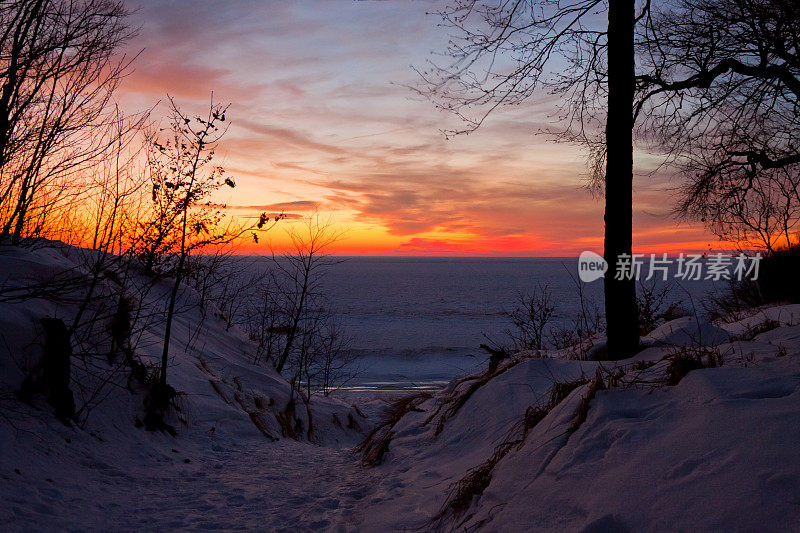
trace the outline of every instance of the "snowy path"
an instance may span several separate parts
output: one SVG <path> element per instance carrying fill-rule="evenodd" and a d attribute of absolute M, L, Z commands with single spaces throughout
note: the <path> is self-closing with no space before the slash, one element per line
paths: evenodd
<path fill-rule="evenodd" d="M 319 529 L 355 519 L 357 506 L 367 494 L 367 486 L 357 464 L 349 450 L 339 450 L 287 442 L 257 446 L 253 445 L 216 457 L 212 456 L 200 463 L 178 464 L 166 474 L 146 482 L 136 495 L 138 500 L 150 503 L 139 511 L 131 526 L 135 528 L 170 527 L 174 528 L 231 529 Z"/>
<path fill-rule="evenodd" d="M 2 472 L 4 480 L 25 479 L 12 494 L 6 494 L 6 507 L 14 516 L 4 517 L 4 524 L 13 528 L 34 526 L 38 530 L 106 529 L 112 523 L 115 530 L 200 529 L 297 531 L 314 530 L 348 531 L 360 520 L 360 512 L 369 497 L 373 474 L 364 470 L 349 448 L 322 447 L 285 440 L 275 443 L 250 440 L 241 447 L 203 451 L 199 453 L 168 450 L 168 455 L 149 453 L 136 457 L 124 472 L 104 459 L 54 454 L 52 464 L 18 464 L 20 472 Z M 71 451 L 80 453 L 80 445 Z"/>

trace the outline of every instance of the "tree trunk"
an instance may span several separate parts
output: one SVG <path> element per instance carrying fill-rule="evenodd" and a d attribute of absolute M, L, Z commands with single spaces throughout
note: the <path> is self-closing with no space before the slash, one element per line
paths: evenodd
<path fill-rule="evenodd" d="M 26 183 L 27 180 L 23 179 L 23 182 L 21 186 L 18 209 L 16 211 L 16 221 L 14 225 L 14 231 L 12 235 L 11 245 L 18 246 L 21 242 L 21 237 L 24 226 L 24 222 L 26 214 L 29 198 L 27 197 L 28 187 Z"/>
<path fill-rule="evenodd" d="M 633 108 L 635 84 L 634 43 L 635 9 L 634 0 L 610 0 L 608 32 L 608 111 L 606 131 L 607 154 L 606 169 L 605 243 L 604 256 L 610 267 L 604 280 L 608 358 L 619 359 L 631 356 L 637 351 L 639 343 L 639 332 L 635 279 L 616 279 L 617 258 L 622 254 L 632 254 L 632 196 L 633 174 Z"/>
<path fill-rule="evenodd" d="M 307 269 L 304 275 L 304 281 L 299 300 L 299 302 L 295 310 L 292 325 L 288 333 L 286 342 L 284 349 L 276 366 L 276 372 L 281 373 L 288 358 L 289 354 L 297 333 L 299 322 L 302 317 L 304 302 L 307 293 L 309 273 Z"/>
<path fill-rule="evenodd" d="M 160 379 L 160 384 L 165 387 L 167 383 L 167 370 L 172 326 L 176 301 L 182 278 L 182 274 L 186 253 L 182 250 L 170 295 L 169 304 L 166 317 L 165 334 L 162 352 Z"/>

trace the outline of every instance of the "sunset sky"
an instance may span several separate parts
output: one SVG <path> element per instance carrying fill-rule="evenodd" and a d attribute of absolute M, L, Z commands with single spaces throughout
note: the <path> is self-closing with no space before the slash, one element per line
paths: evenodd
<path fill-rule="evenodd" d="M 438 8 L 435 2 L 290 2 L 133 0 L 134 20 L 141 28 L 128 53 L 142 52 L 121 89 L 123 106 L 130 110 L 146 109 L 169 93 L 186 110 L 198 110 L 207 105 L 212 89 L 217 101 L 231 102 L 229 131 L 222 144 L 219 161 L 237 180 L 237 189 L 218 200 L 229 204 L 232 213 L 250 215 L 263 211 L 302 214 L 316 208 L 346 231 L 346 238 L 337 244 L 337 253 L 388 255 L 576 255 L 585 249 L 602 250 L 602 203 L 581 189 L 586 169 L 584 154 L 574 146 L 553 143 L 536 132 L 553 124 L 554 100 L 545 94 L 525 105 L 499 111 L 475 134 L 447 140 L 440 130 L 458 125 L 457 121 L 405 87 L 418 81 L 410 66 L 424 66 L 432 51 L 443 51 L 448 35 L 435 16 L 425 14 Z M 650 175 L 645 165 L 637 174 L 634 215 L 634 251 L 686 251 L 703 249 L 715 240 L 700 227 L 674 223 L 668 216 L 673 179 Z"/>

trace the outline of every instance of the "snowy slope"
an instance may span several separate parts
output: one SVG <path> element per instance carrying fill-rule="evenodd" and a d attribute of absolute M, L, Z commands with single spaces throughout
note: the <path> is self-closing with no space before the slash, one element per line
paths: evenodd
<path fill-rule="evenodd" d="M 597 363 L 548 359 L 526 359 L 512 366 L 474 392 L 438 435 L 429 415 L 454 394 L 446 392 L 424 402 L 397 423 L 382 464 L 374 468 L 382 472 L 377 505 L 366 514 L 362 527 L 368 530 L 411 528 L 454 530 L 519 531 L 678 531 L 795 531 L 800 525 L 800 336 L 798 306 L 786 306 L 765 311 L 732 324 L 709 325 L 680 319 L 653 333 L 647 340 L 654 345 L 629 361 Z M 667 364 L 661 357 L 681 351 L 680 344 L 700 351 L 688 341 L 696 332 L 712 333 L 715 339 L 730 340 L 768 319 L 784 324 L 749 339 L 719 344 L 711 351 L 722 356 L 722 366 L 691 371 L 675 387 L 664 384 Z M 526 407 L 546 404 L 554 383 L 594 377 L 597 365 L 602 365 L 607 390 L 599 390 L 591 401 L 584 421 L 576 426 L 576 416 L 590 384 L 579 385 L 522 436 Z M 627 372 L 611 387 L 609 377 L 621 369 Z M 487 468 L 487 459 L 502 457 Z M 472 489 L 458 491 L 468 483 Z"/>
<path fill-rule="evenodd" d="M 522 357 L 502 362 L 497 370 L 456 379 L 435 395 L 421 394 L 382 409 L 377 402 L 362 411 L 383 413 L 384 420 L 355 455 L 352 447 L 367 434 L 373 421 L 346 403 L 318 398 L 311 406 L 313 430 L 308 436 L 308 412 L 297 408 L 298 440 L 285 438 L 279 420 L 289 399 L 289 385 L 271 370 L 250 364 L 248 339 L 209 314 L 204 319 L 191 310 L 193 293 L 184 291 L 169 380 L 181 394 L 174 420 L 177 436 L 135 428 L 142 406 L 141 394 L 129 391 L 123 375 L 96 401 L 84 427 L 69 427 L 54 419 L 49 405 L 40 400 L 35 409 L 15 401 L 12 395 L 41 349 L 40 317 L 72 318 L 76 302 L 38 299 L 0 302 L 0 522 L 6 530 L 202 530 L 355 531 L 428 530 L 540 531 L 792 531 L 800 519 L 800 306 L 765 307 L 729 323 L 708 324 L 693 316 L 665 324 L 644 339 L 647 348 L 630 360 L 611 362 L 567 360 L 558 352 L 547 358 Z M 82 252 L 61 246 L 33 251 L 0 249 L 0 280 L 5 286 L 26 285 L 78 267 Z M 161 323 L 154 319 L 140 332 L 137 352 L 154 362 L 160 354 Z M 165 280 L 144 296 L 153 307 L 162 302 L 169 287 Z M 101 307 L 112 286 L 104 286 L 93 305 Z M 697 356 L 705 368 L 686 365 Z"/>
<path fill-rule="evenodd" d="M 338 491 L 343 482 L 339 475 L 326 479 L 310 462 L 353 463 L 348 448 L 362 438 L 367 422 L 356 408 L 336 400 L 315 397 L 308 411 L 299 400 L 291 421 L 299 442 L 285 438 L 278 417 L 283 416 L 290 397 L 290 385 L 270 368 L 250 364 L 252 347 L 241 331 L 225 331 L 225 324 L 209 312 L 204 319 L 193 305 L 194 293 L 186 288 L 181 297 L 182 312 L 175 321 L 168 381 L 179 393 L 179 411 L 169 419 L 177 429 L 176 437 L 135 427 L 136 420 L 142 416 L 142 391 L 130 390 L 126 371 L 118 372 L 90 405 L 89 417 L 79 417 L 84 427 L 68 427 L 53 418 L 51 407 L 41 398 L 35 398 L 35 408 L 17 401 L 14 395 L 33 364 L 40 357 L 43 339 L 40 323 L 42 317 L 62 318 L 68 325 L 75 315 L 79 299 L 22 299 L 0 302 L 0 491 L 0 518 L 5 529 L 59 530 L 63 528 L 134 529 L 169 524 L 175 527 L 209 527 L 235 524 L 256 528 L 266 526 L 264 509 L 286 499 L 313 500 L 307 507 L 296 505 L 274 515 L 273 527 L 299 519 L 311 523 L 327 512 L 343 512 L 312 494 Z M 6 289 L 68 278 L 81 271 L 81 257 L 87 252 L 57 244 L 34 251 L 11 248 L 0 249 L 0 280 Z M 149 318 L 138 335 L 137 353 L 146 361 L 158 361 L 164 320 Z M 80 386 L 90 381 L 84 369 L 95 368 L 105 377 L 109 371 L 104 356 L 92 359 L 91 365 L 73 364 L 73 388 L 79 408 L 92 389 L 81 395 Z M 146 296 L 148 305 L 163 305 L 170 283 L 163 279 Z M 107 278 L 91 303 L 94 309 L 112 305 L 106 298 L 113 288 Z M 305 466 L 315 483 L 296 481 L 297 470 Z M 96 350 L 104 355 L 109 344 L 101 339 Z M 93 333 L 103 337 L 102 326 Z M 205 512 L 217 509 L 217 517 Z M 313 429 L 308 433 L 310 415 Z"/>

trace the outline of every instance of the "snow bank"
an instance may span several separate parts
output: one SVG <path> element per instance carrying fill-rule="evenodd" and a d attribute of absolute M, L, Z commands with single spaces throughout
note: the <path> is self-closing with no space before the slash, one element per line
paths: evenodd
<path fill-rule="evenodd" d="M 169 380 L 180 393 L 176 437 L 133 427 L 143 399 L 120 378 L 96 404 L 83 429 L 57 423 L 43 401 L 38 410 L 13 402 L 13 393 L 41 351 L 40 317 L 73 317 L 75 302 L 32 299 L 0 302 L 0 400 L 4 405 L 0 421 L 0 513 L 6 530 L 86 530 L 213 529 L 371 531 L 418 529 L 509 531 L 664 531 L 685 530 L 778 531 L 795 529 L 800 522 L 800 334 L 798 305 L 768 308 L 734 322 L 709 324 L 686 318 L 663 325 L 646 338 L 647 348 L 629 360 L 611 362 L 525 357 L 503 361 L 498 368 L 455 380 L 433 396 L 421 395 L 402 411 L 383 410 L 393 421 L 376 433 L 384 438 L 380 465 L 365 469 L 349 448 L 370 428 L 359 410 L 338 401 L 318 399 L 309 411 L 297 408 L 298 437 L 314 444 L 282 438 L 280 418 L 289 400 L 289 385 L 272 370 L 250 365 L 251 345 L 239 331 L 226 331 L 223 321 L 191 311 L 194 294 L 184 290 L 181 307 L 187 309 L 176 321 L 174 351 Z M 20 286 L 80 268 L 75 250 L 62 247 L 35 251 L 0 250 L 0 280 Z M 155 319 L 142 331 L 138 352 L 147 359 L 158 359 L 162 325 Z M 150 303 L 161 301 L 170 287 L 165 280 L 146 295 Z M 314 430 L 308 436 L 309 412 Z M 377 401 L 368 411 L 380 411 Z"/>
<path fill-rule="evenodd" d="M 0 461 L 0 513 L 5 528 L 41 530 L 153 528 L 173 519 L 172 527 L 214 527 L 214 517 L 204 516 L 203 508 L 243 505 L 242 486 L 246 479 L 256 490 L 275 476 L 286 479 L 268 494 L 271 499 L 299 491 L 290 485 L 298 465 L 307 463 L 305 450 L 318 450 L 316 444 L 325 443 L 330 451 L 354 445 L 368 426 L 359 410 L 340 401 L 316 397 L 308 408 L 299 400 L 289 421 L 298 439 L 315 445 L 287 442 L 280 416 L 286 417 L 291 392 L 288 382 L 271 369 L 251 364 L 253 348 L 243 332 L 225 329 L 225 323 L 211 313 L 201 314 L 196 294 L 188 288 L 182 291 L 174 327 L 168 382 L 178 391 L 177 408 L 169 420 L 178 429 L 175 437 L 134 427 L 143 414 L 143 392 L 129 384 L 127 368 L 111 373 L 105 355 L 109 349 L 107 326 L 103 323 L 88 333 L 94 352 L 89 364 L 73 363 L 72 387 L 79 408 L 87 397 L 91 401 L 79 418 L 84 427 L 69 427 L 54 419 L 51 408 L 42 397 L 35 397 L 35 408 L 21 403 L 14 397 L 23 380 L 41 356 L 43 339 L 40 322 L 43 317 L 62 318 L 69 327 L 79 304 L 84 285 L 57 302 L 51 298 L 0 298 Z M 82 272 L 86 252 L 57 244 L 33 251 L 7 247 L 0 249 L 0 278 L 4 289 L 50 285 Z M 143 361 L 155 364 L 160 358 L 163 318 L 152 316 L 143 320 L 136 351 Z M 150 309 L 164 309 L 170 281 L 161 279 L 148 291 L 138 293 Z M 245 513 L 235 514 L 236 520 L 255 528 L 264 527 L 264 491 Z M 114 293 L 113 276 L 102 279 L 90 308 L 98 310 L 115 304 L 108 296 Z M 95 371 L 109 381 L 93 399 L 90 371 Z M 141 287 L 153 281 L 137 275 L 133 282 Z M 205 500 L 215 493 L 213 505 Z"/>
<path fill-rule="evenodd" d="M 695 316 L 686 316 L 664 323 L 641 340 L 646 345 L 669 346 L 715 346 L 729 341 L 731 336 L 728 331 L 703 320 Z"/>
<path fill-rule="evenodd" d="M 291 393 L 288 382 L 272 369 L 252 364 L 253 348 L 245 335 L 234 327 L 227 331 L 225 323 L 212 312 L 204 313 L 198 305 L 199 297 L 188 287 L 183 289 L 177 306 L 180 311 L 174 320 L 168 381 L 179 393 L 186 404 L 183 422 L 194 428 L 208 429 L 214 427 L 218 435 L 228 433 L 235 435 L 258 433 L 276 438 L 282 438 L 282 427 L 277 419 L 289 402 Z M 38 358 L 42 341 L 39 320 L 44 317 L 62 318 L 68 326 L 77 312 L 78 298 L 71 297 L 58 302 L 42 298 L 0 302 L 0 325 L 4 341 L 0 358 L 3 388 L 7 391 L 18 390 L 22 378 Z M 5 287 L 16 286 L 22 287 L 64 279 L 82 272 L 81 259 L 89 252 L 57 244 L 52 247 L 31 251 L 7 247 L 0 251 L 0 275 Z M 359 435 L 343 426 L 349 421 L 360 417 L 355 409 L 339 401 L 319 397 L 309 412 L 299 401 L 295 412 L 300 440 L 352 443 Z M 163 318 L 159 316 L 146 317 L 136 348 L 137 356 L 155 365 L 159 362 L 163 335 Z M 165 308 L 166 296 L 171 288 L 171 280 L 150 280 L 138 275 L 133 284 L 154 286 L 135 295 L 144 294 L 143 308 L 158 310 Z M 121 412 L 115 409 L 101 415 L 105 410 L 102 403 L 89 419 L 89 425 L 105 423 L 107 417 L 133 419 L 138 414 L 135 409 Z M 103 279 L 92 304 L 96 308 L 114 305 L 112 281 Z M 109 348 L 107 326 L 103 324 L 92 332 L 98 336 L 97 350 Z M 117 385 L 124 387 L 126 380 L 121 375 Z M 110 396 L 124 395 L 123 391 L 116 390 Z"/>
<path fill-rule="evenodd" d="M 375 467 L 382 479 L 362 524 L 368 530 L 435 527 L 445 530 L 528 531 L 603 531 L 746 530 L 777 531 L 794 528 L 800 521 L 800 425 L 800 331 L 797 326 L 780 326 L 746 341 L 730 340 L 748 324 L 734 323 L 721 327 L 680 319 L 663 326 L 647 339 L 652 346 L 630 361 L 588 362 L 529 358 L 505 370 L 476 390 L 437 435 L 430 418 L 454 392 L 448 390 L 420 405 L 421 412 L 410 412 L 397 424 L 383 464 Z M 664 384 L 670 361 L 677 354 L 695 354 L 720 354 L 722 366 L 691 371 L 675 387 Z M 582 378 L 590 383 L 579 385 L 526 433 L 518 431 L 528 408 L 546 404 L 554 385 Z M 609 388 L 590 396 L 591 379 L 599 367 Z M 786 316 L 787 310 L 765 310 L 765 316 Z M 578 413 L 588 404 L 583 422 Z"/>
<path fill-rule="evenodd" d="M 719 325 L 735 336 L 744 336 L 755 331 L 765 325 L 796 325 L 800 324 L 800 304 L 789 304 L 755 309 L 749 312 L 743 312 L 741 317 L 737 317 L 736 320 L 729 322 L 720 321 Z"/>

